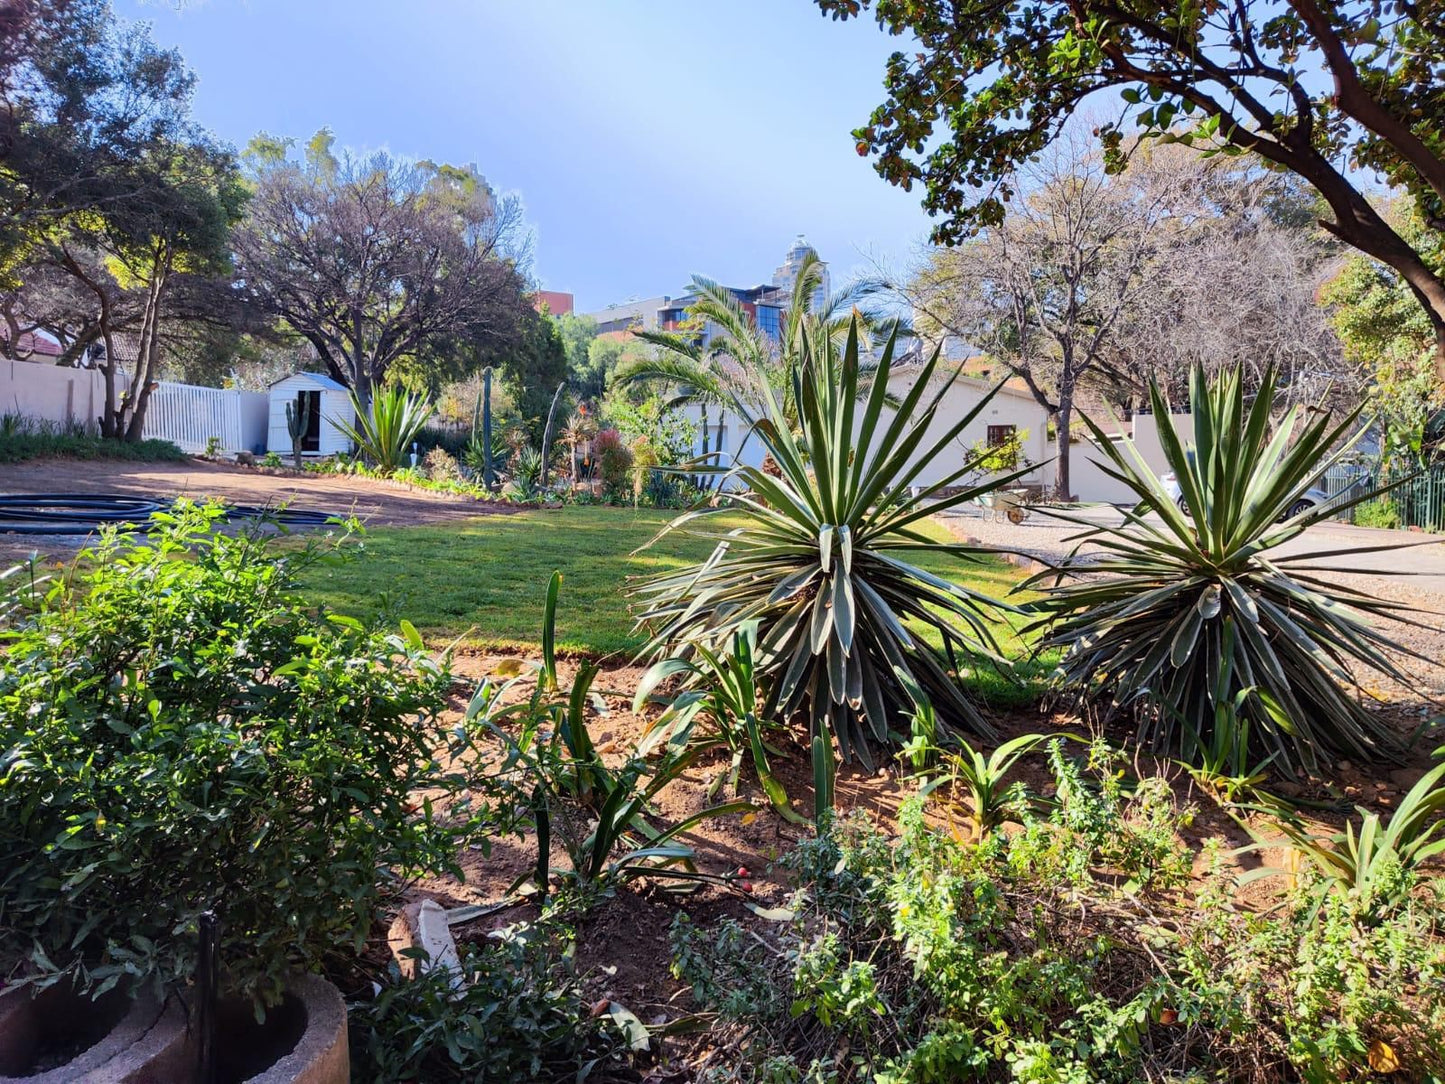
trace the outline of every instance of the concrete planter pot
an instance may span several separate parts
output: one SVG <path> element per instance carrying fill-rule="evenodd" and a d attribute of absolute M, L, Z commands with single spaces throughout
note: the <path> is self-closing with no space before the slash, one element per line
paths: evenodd
<path fill-rule="evenodd" d="M 18 988 L 0 996 L 0 1084 L 59 1084 L 64 1081 L 120 1082 L 130 1080 L 129 1067 L 153 1060 L 185 1044 L 185 1018 L 180 1005 L 163 1006 L 152 997 L 130 998 L 116 991 L 95 1000 L 61 984 L 33 994 L 29 988 Z"/>
<path fill-rule="evenodd" d="M 34 998 L 24 989 L 0 997 L 0 1084 L 190 1084 L 195 1080 L 196 1044 L 181 1003 L 174 998 L 164 1007 L 150 998 L 91 1001 L 56 986 Z M 336 988 L 319 977 L 304 975 L 293 980 L 282 1003 L 269 1011 L 264 1024 L 256 1024 L 249 1002 L 227 1000 L 218 1005 L 216 1034 L 217 1084 L 347 1084 L 350 1075 L 345 1006 Z"/>

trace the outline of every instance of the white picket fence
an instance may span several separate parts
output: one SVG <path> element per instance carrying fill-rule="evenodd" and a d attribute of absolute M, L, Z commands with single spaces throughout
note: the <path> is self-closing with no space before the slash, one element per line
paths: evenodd
<path fill-rule="evenodd" d="M 205 387 L 162 381 L 150 394 L 146 410 L 144 437 L 170 440 L 188 453 L 204 453 L 213 437 L 218 441 L 222 452 L 250 451 L 265 448 L 268 396 L 263 393 Z"/>

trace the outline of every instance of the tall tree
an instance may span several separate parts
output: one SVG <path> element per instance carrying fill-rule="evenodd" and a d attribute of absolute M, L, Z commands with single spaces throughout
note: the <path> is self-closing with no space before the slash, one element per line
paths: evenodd
<path fill-rule="evenodd" d="M 331 375 L 352 388 L 363 405 L 396 364 L 466 352 L 496 353 L 516 343 L 529 309 L 522 266 L 526 254 L 519 201 L 498 196 L 475 170 L 424 162 L 410 163 L 380 153 L 361 158 L 333 153 L 330 133 L 322 130 L 308 143 L 301 161 L 290 158 L 291 142 L 260 136 L 247 151 L 255 187 L 248 214 L 234 241 L 239 272 L 255 305 L 308 340 Z"/>
<path fill-rule="evenodd" d="M 893 34 L 912 34 L 917 47 L 893 55 L 886 68 L 887 100 L 855 134 L 860 154 L 876 154 L 879 174 L 897 185 L 925 184 L 924 208 L 941 219 L 933 233 L 939 243 L 954 243 L 1001 219 L 1018 168 L 1052 142 L 1081 103 L 1101 90 L 1117 89 L 1124 103 L 1120 118 L 1099 126 L 1099 135 L 1116 168 L 1127 155 L 1124 133 L 1132 128 L 1140 139 L 1179 141 L 1207 153 L 1250 154 L 1305 179 L 1322 197 L 1330 212 L 1319 223 L 1336 237 L 1397 271 L 1427 314 L 1435 341 L 1437 370 L 1445 378 L 1445 277 L 1430 253 L 1396 231 L 1367 197 L 1359 165 L 1374 169 L 1410 192 L 1431 231 L 1445 230 L 1445 102 L 1438 73 L 1445 62 L 1445 7 L 1439 4 L 1366 0 L 1237 0 L 1215 3 L 1132 0 L 816 0 L 823 11 L 843 20 L 873 8 L 878 22 Z"/>
<path fill-rule="evenodd" d="M 606 373 L 595 370 L 590 363 L 590 349 L 598 333 L 596 320 L 589 316 L 571 313 L 553 317 L 566 352 L 571 381 L 578 396 L 585 400 L 599 400 L 606 391 Z"/>
<path fill-rule="evenodd" d="M 108 213 L 135 198 L 136 187 L 125 180 L 159 145 L 191 142 L 197 133 L 189 112 L 194 79 L 177 51 L 160 49 L 150 38 L 147 26 L 118 21 L 108 0 L 9 0 L 0 7 L 0 287 L 16 285 L 14 266 L 47 231 L 73 215 Z"/>
<path fill-rule="evenodd" d="M 536 441 L 540 442 L 546 417 L 559 385 L 568 381 L 569 367 L 565 343 L 555 321 L 548 316 L 535 312 L 529 305 L 520 313 L 518 343 L 502 354 L 496 364 L 504 387 L 515 403 L 524 423 Z"/>
<path fill-rule="evenodd" d="M 1355 256 L 1349 259 L 1320 293 L 1348 357 L 1357 366 L 1372 395 L 1384 438 L 1383 454 L 1388 458 L 1398 455 L 1419 462 L 1433 461 L 1445 453 L 1445 385 L 1434 377 L 1432 361 L 1433 329 L 1404 282 L 1388 268 L 1368 258 Z M 1435 245 L 1437 257 L 1445 261 L 1445 237 L 1430 234 L 1414 209 L 1397 203 L 1391 213 L 1397 229 L 1418 246 Z"/>
<path fill-rule="evenodd" d="M 1053 417 L 1057 434 L 1056 489 L 1065 498 L 1071 493 L 1070 450 L 1076 399 L 1082 388 L 1104 370 L 1119 327 L 1148 283 L 1148 270 L 1181 222 L 1170 214 L 1169 186 L 1162 177 L 1133 187 L 1113 183 L 1098 156 L 1090 154 L 1081 139 L 1073 138 L 1052 145 L 1018 182 L 1029 194 L 1013 202 L 1000 220 L 960 247 L 936 249 L 905 292 L 917 311 L 916 324 L 922 331 L 944 331 L 979 347 L 1006 364 Z"/>
<path fill-rule="evenodd" d="M 102 434 L 137 442 L 142 438 L 150 393 L 161 373 L 163 320 L 186 277 L 192 278 L 191 297 L 203 294 L 206 280 L 221 279 L 219 293 L 231 293 L 229 244 L 232 226 L 239 220 L 246 195 L 233 153 L 200 142 L 184 146 L 158 148 L 146 162 L 137 183 L 144 191 L 106 216 L 96 235 L 97 246 L 105 253 L 107 267 L 123 289 L 139 296 L 134 370 L 125 393 L 117 395 L 118 359 L 113 338 L 107 331 L 105 410 L 101 424 Z"/>

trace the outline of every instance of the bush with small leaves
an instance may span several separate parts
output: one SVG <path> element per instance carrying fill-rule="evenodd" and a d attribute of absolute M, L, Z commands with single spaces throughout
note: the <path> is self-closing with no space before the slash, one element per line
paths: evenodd
<path fill-rule="evenodd" d="M 109 532 L 0 636 L 6 664 L 0 671 L 0 916 L 0 970 L 10 979 L 46 984 L 70 977 L 97 993 L 123 982 L 162 987 L 189 982 L 195 969 L 198 915 L 209 908 L 221 917 L 221 960 L 226 986 L 261 1003 L 277 998 L 292 968 L 315 969 L 336 953 L 360 951 L 385 896 L 414 871 L 452 869 L 452 836 L 413 793 L 422 785 L 447 786 L 431 753 L 449 679 L 408 624 L 398 633 L 319 608 L 297 588 L 297 573 L 333 548 L 319 539 L 282 551 L 260 528 L 236 535 L 219 531 L 221 510 L 184 506 L 158 517 L 148 539 Z"/>

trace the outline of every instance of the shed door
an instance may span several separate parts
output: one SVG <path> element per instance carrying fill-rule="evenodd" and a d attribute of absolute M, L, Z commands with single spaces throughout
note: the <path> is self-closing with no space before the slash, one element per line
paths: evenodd
<path fill-rule="evenodd" d="M 302 452 L 320 452 L 321 412 L 321 392 L 317 390 L 302 390 L 297 393 L 296 410 L 305 412 L 307 424 L 301 443 Z"/>

